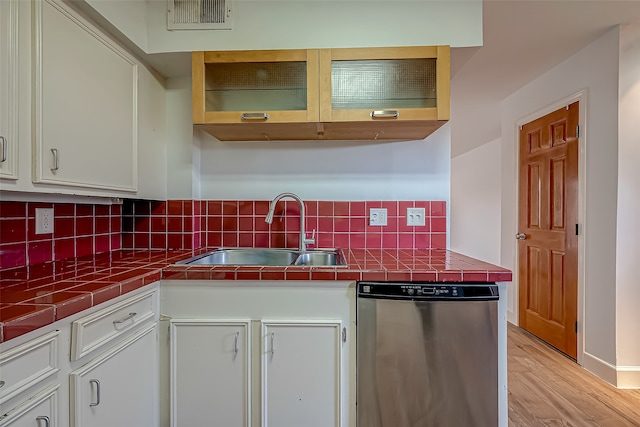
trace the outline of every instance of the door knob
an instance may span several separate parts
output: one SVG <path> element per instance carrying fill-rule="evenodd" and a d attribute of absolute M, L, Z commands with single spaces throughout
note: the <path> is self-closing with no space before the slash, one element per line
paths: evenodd
<path fill-rule="evenodd" d="M 521 240 L 525 240 L 527 237 L 528 236 L 524 233 L 517 233 L 516 235 L 516 239 Z"/>

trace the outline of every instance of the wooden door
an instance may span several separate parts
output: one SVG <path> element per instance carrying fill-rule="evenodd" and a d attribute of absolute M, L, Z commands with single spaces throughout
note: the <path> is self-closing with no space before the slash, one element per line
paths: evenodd
<path fill-rule="evenodd" d="M 519 325 L 575 359 L 577 355 L 577 302 L 578 256 L 577 252 L 578 158 L 578 138 L 577 134 L 579 104 L 575 102 L 569 106 L 558 110 L 524 125 L 520 131 L 519 192 L 518 237 L 519 279 Z"/>

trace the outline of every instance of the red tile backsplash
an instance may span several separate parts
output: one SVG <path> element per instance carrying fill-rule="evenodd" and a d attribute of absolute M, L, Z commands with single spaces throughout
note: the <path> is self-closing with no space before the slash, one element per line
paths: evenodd
<path fill-rule="evenodd" d="M 196 249 L 201 247 L 240 246 L 275 247 L 298 247 L 299 209 L 297 202 L 286 199 L 277 205 L 272 225 L 264 221 L 270 202 L 266 200 L 249 201 L 245 200 L 172 200 L 167 202 L 125 201 L 123 219 L 123 247 L 134 249 Z M 446 247 L 446 203 L 441 201 L 316 201 L 305 201 L 307 238 L 315 232 L 315 247 L 343 247 L 377 249 L 383 248 L 428 249 L 441 249 Z M 426 225 L 420 227 L 406 226 L 406 211 L 408 207 L 425 207 Z M 368 226 L 368 208 L 387 208 L 387 226 Z M 140 233 L 150 235 L 144 238 Z"/>
<path fill-rule="evenodd" d="M 159 201 L 125 200 L 123 205 L 99 205 L 66 203 L 0 202 L 0 270 L 123 249 L 193 249 L 224 246 L 298 247 L 299 205 L 290 199 L 278 203 L 272 224 L 264 222 L 270 200 L 181 200 Z M 307 238 L 315 232 L 315 247 L 429 249 L 445 249 L 447 232 L 446 203 L 441 201 L 318 201 L 305 201 Z M 35 208 L 54 208 L 54 234 L 35 235 Z M 426 225 L 422 227 L 407 227 L 405 217 L 407 207 L 425 207 Z M 387 208 L 387 226 L 368 226 L 368 208 Z"/>
<path fill-rule="evenodd" d="M 63 203 L 17 202 L 1 201 L 0 206 L 0 270 L 39 264 L 70 258 L 116 250 L 121 248 L 121 207 L 117 205 L 102 205 Z M 35 234 L 35 208 L 54 208 L 54 234 Z"/>

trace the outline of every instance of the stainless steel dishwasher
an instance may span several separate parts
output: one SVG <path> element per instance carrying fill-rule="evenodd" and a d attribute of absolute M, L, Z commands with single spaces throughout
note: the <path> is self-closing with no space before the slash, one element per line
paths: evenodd
<path fill-rule="evenodd" d="M 498 421 L 498 286 L 492 283 L 420 284 L 404 283 L 358 282 L 357 314 L 357 427 L 497 427 Z"/>

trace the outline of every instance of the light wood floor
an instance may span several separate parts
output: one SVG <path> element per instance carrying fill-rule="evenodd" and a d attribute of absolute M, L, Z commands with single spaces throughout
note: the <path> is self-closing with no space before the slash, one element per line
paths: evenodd
<path fill-rule="evenodd" d="M 514 427 L 539 426 L 602 426 L 607 427 L 640 426 L 640 390 L 618 390 L 582 368 L 575 362 L 520 328 L 509 323 L 508 334 L 508 379 L 509 401 L 509 426 Z"/>

